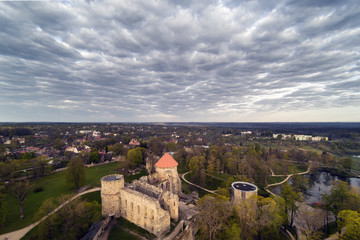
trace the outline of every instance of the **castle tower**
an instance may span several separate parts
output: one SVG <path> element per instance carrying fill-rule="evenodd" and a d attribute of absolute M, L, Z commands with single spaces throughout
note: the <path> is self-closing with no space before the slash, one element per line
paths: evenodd
<path fill-rule="evenodd" d="M 121 213 L 120 208 L 121 210 L 121 197 L 120 192 L 121 190 L 124 186 L 124 179 L 123 175 L 118 174 L 114 174 L 112 175 L 108 175 L 102 178 L 101 181 L 101 188 L 102 210 L 102 214 L 105 216 L 111 216 L 120 217 Z"/>
<path fill-rule="evenodd" d="M 177 194 L 181 192 L 181 182 L 179 176 L 178 177 L 177 166 L 178 164 L 169 153 L 165 153 L 159 160 L 155 165 L 155 169 L 157 176 L 158 180 L 164 182 L 160 185 L 163 189 Z"/>
<path fill-rule="evenodd" d="M 254 195 L 257 195 L 258 189 L 256 185 L 246 182 L 242 182 L 238 181 L 231 184 L 232 188 L 231 201 L 233 205 L 236 204 L 240 203 L 243 200 L 245 200 Z"/>

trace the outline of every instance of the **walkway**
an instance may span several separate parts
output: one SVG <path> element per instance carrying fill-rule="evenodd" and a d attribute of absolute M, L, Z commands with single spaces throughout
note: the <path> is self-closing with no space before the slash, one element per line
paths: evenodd
<path fill-rule="evenodd" d="M 187 183 L 203 190 L 213 194 L 217 195 L 216 192 L 216 190 L 209 190 L 193 183 L 192 183 L 185 179 L 185 175 L 186 175 L 190 172 L 185 172 L 187 173 L 181 174 L 181 178 Z"/>
<path fill-rule="evenodd" d="M 275 194 L 271 192 L 268 188 L 274 186 L 280 185 L 284 183 L 290 179 L 290 177 L 294 176 L 295 175 L 303 175 L 309 173 L 310 169 L 311 171 L 311 163 L 308 168 L 305 172 L 295 173 L 287 175 L 274 175 L 273 171 L 271 169 L 272 175 L 270 176 L 288 176 L 282 181 L 277 183 L 269 184 L 265 187 L 265 190 L 272 195 L 276 195 Z"/>
<path fill-rule="evenodd" d="M 32 229 L 38 225 L 40 223 L 46 219 L 46 218 L 55 213 L 65 205 L 69 202 L 72 201 L 78 197 L 83 195 L 89 193 L 102 190 L 98 187 L 96 188 L 90 189 L 86 191 L 80 193 L 74 196 L 60 205 L 50 213 L 42 218 L 36 222 L 24 228 L 8 233 L 1 235 L 0 236 L 0 240 L 19 240 L 24 236 Z"/>

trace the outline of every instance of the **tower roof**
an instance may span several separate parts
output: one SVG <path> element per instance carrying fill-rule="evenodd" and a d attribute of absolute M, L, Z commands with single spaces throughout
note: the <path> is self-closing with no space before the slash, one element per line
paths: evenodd
<path fill-rule="evenodd" d="M 163 168 L 172 168 L 177 166 L 178 164 L 169 153 L 165 153 L 159 160 L 155 165 L 158 167 Z"/>

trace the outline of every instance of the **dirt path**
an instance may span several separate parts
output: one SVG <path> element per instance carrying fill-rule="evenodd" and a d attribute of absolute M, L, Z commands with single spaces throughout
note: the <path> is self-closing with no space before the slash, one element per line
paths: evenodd
<path fill-rule="evenodd" d="M 187 172 L 183 174 L 182 173 L 181 177 L 185 182 L 196 187 L 208 192 L 213 194 L 217 195 L 215 191 L 216 190 L 209 190 L 193 183 L 192 183 L 185 179 L 185 175 L 186 175 L 190 172 Z"/>
<path fill-rule="evenodd" d="M 271 192 L 268 188 L 274 186 L 280 185 L 284 183 L 289 180 L 292 176 L 297 175 L 303 175 L 309 173 L 309 172 L 311 169 L 311 163 L 308 168 L 305 172 L 296 173 L 287 175 L 273 175 L 273 171 L 271 169 L 272 175 L 270 176 L 288 176 L 282 181 L 277 183 L 269 184 L 265 187 L 265 190 L 272 195 L 276 195 L 275 194 Z"/>
<path fill-rule="evenodd" d="M 98 187 L 98 188 L 89 189 L 89 190 L 82 192 L 74 196 L 65 202 L 60 205 L 50 213 L 39 220 L 37 222 L 33 223 L 26 227 L 15 231 L 0 235 L 0 240 L 20 240 L 23 236 L 40 223 L 44 220 L 51 215 L 55 213 L 65 205 L 71 201 L 72 201 L 78 197 L 91 192 L 99 191 L 102 189 Z"/>

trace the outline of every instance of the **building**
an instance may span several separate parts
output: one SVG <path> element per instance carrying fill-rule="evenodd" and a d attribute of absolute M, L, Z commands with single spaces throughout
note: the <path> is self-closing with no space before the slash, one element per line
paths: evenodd
<path fill-rule="evenodd" d="M 257 195 L 258 190 L 257 186 L 251 183 L 238 181 L 231 184 L 232 188 L 231 201 L 233 205 L 236 204 L 240 203 L 243 200 L 245 200 L 254 195 Z"/>
<path fill-rule="evenodd" d="M 101 179 L 102 214 L 105 216 L 123 217 L 141 227 L 158 236 L 160 236 L 170 230 L 170 219 L 177 220 L 179 215 L 179 199 L 177 194 L 181 191 L 179 179 L 177 171 L 177 163 L 169 154 L 165 154 L 156 164 L 156 172 L 151 175 L 142 177 L 140 180 L 135 180 L 130 184 L 125 184 L 123 175 L 115 174 L 106 176 Z"/>
<path fill-rule="evenodd" d="M 165 153 L 159 160 L 155 165 L 155 173 L 144 178 L 143 177 L 144 181 L 150 182 L 151 184 L 156 185 L 165 191 L 169 191 L 173 193 L 178 194 L 181 192 L 181 181 L 178 175 L 177 168 L 178 164 L 169 153 Z"/>
<path fill-rule="evenodd" d="M 131 139 L 131 141 L 129 143 L 130 146 L 134 146 L 135 147 L 140 146 L 140 143 L 135 139 Z"/>

